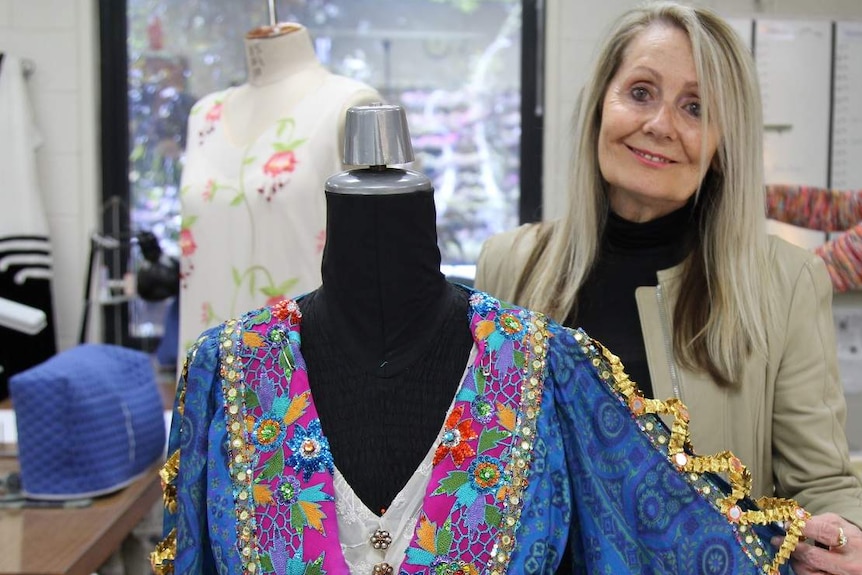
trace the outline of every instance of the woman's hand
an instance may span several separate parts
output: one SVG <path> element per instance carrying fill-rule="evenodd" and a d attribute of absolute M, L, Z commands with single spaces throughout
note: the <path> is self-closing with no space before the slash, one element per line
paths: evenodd
<path fill-rule="evenodd" d="M 803 536 L 812 542 L 801 541 L 791 556 L 791 564 L 796 575 L 862 575 L 862 530 L 834 513 L 827 513 L 813 516 L 808 519 L 803 530 Z"/>

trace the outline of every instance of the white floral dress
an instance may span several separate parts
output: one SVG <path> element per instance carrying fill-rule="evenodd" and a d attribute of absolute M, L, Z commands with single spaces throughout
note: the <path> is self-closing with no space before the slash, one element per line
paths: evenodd
<path fill-rule="evenodd" d="M 182 209 L 181 235 L 180 356 L 201 331 L 247 310 L 308 292 L 320 285 L 320 265 L 325 236 L 325 207 L 324 184 L 327 178 L 341 171 L 342 143 L 338 141 L 338 132 L 345 106 L 369 86 L 337 75 L 330 75 L 320 87 L 313 91 L 248 146 L 236 146 L 222 118 L 222 105 L 232 89 L 210 94 L 196 103 L 189 117 L 187 150 L 181 185 Z"/>

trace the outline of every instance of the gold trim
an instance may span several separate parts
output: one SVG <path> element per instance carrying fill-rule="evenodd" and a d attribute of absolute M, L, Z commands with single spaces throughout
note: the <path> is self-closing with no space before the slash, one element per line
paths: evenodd
<path fill-rule="evenodd" d="M 538 418 L 541 407 L 548 342 L 550 336 L 544 316 L 535 313 L 531 319 L 528 332 L 524 339 L 524 363 L 520 393 L 520 404 L 515 428 L 513 432 L 514 438 L 507 470 L 512 482 L 506 491 L 499 529 L 488 564 L 491 575 L 504 575 L 507 571 L 511 557 L 516 545 L 516 535 L 524 502 L 523 497 L 530 480 L 530 471 Z"/>
<path fill-rule="evenodd" d="M 716 500 L 719 510 L 730 523 L 739 525 L 742 531 L 751 525 L 765 525 L 771 523 L 783 523 L 786 535 L 772 562 L 764 567 L 766 573 L 777 575 L 781 565 L 787 561 L 800 540 L 805 522 L 810 515 L 795 501 L 788 499 L 764 497 L 757 500 L 758 511 L 744 510 L 740 503 L 751 494 L 752 479 L 749 470 L 729 450 L 707 456 L 699 456 L 694 453 L 690 443 L 689 420 L 688 410 L 680 400 L 674 398 L 663 401 L 645 398 L 626 373 L 620 359 L 597 341 L 579 333 L 575 336 L 587 353 L 591 354 L 590 345 L 601 351 L 602 359 L 610 366 L 610 372 L 605 371 L 593 359 L 602 379 L 611 383 L 613 388 L 625 398 L 632 413 L 637 416 L 648 414 L 667 415 L 672 417 L 671 435 L 667 442 L 667 457 L 683 473 L 699 476 L 707 472 L 727 474 L 732 492 L 727 496 Z"/>
<path fill-rule="evenodd" d="M 170 575 L 174 573 L 174 562 L 176 554 L 176 529 L 172 529 L 165 539 L 158 543 L 154 551 L 150 553 L 149 559 L 153 572 L 157 575 Z"/>

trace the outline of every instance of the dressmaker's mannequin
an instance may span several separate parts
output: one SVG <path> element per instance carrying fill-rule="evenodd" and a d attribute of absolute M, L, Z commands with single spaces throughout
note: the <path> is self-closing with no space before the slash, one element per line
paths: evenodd
<path fill-rule="evenodd" d="M 224 101 L 223 112 L 227 130 L 236 145 L 244 146 L 251 142 L 276 121 L 287 111 L 291 110 L 306 96 L 316 91 L 331 74 L 317 59 L 308 30 L 299 24 L 283 23 L 272 27 L 268 26 L 256 28 L 247 33 L 244 42 L 248 75 L 247 82 L 231 91 Z M 357 90 L 344 104 L 344 112 L 351 106 L 381 101 L 380 95 L 371 88 Z M 338 142 L 343 141 L 344 113 L 339 124 Z"/>
<path fill-rule="evenodd" d="M 414 472 L 434 442 L 467 363 L 472 344 L 466 293 L 448 283 L 440 271 L 440 255 L 436 240 L 436 218 L 432 191 L 391 195 L 326 194 L 328 238 L 322 266 L 323 286 L 299 302 L 303 313 L 303 351 L 309 371 L 309 378 L 323 429 L 329 440 L 335 464 L 367 507 L 378 513 L 388 505 Z"/>
<path fill-rule="evenodd" d="M 248 310 L 308 292 L 320 285 L 321 254 L 325 237 L 325 202 L 321 192 L 328 177 L 344 169 L 341 159 L 345 114 L 348 107 L 380 101 L 380 95 L 366 84 L 328 72 L 316 58 L 308 30 L 296 23 L 251 30 L 245 40 L 248 69 L 248 83 L 203 97 L 195 106 L 189 118 L 186 158 L 182 179 L 181 275 L 179 357 L 204 329 Z"/>

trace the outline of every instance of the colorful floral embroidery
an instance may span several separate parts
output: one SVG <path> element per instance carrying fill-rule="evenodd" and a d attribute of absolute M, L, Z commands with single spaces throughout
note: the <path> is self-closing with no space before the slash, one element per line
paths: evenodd
<path fill-rule="evenodd" d="M 445 559 L 436 560 L 432 565 L 432 571 L 433 575 L 478 575 L 479 572 L 475 565 L 461 560 L 456 560 L 452 561 Z"/>
<path fill-rule="evenodd" d="M 470 466 L 467 472 L 470 480 L 470 484 L 473 490 L 479 495 L 494 493 L 504 485 L 503 470 L 501 461 L 499 459 L 483 455 L 476 458 Z"/>
<path fill-rule="evenodd" d="M 295 476 L 288 476 L 278 487 L 276 491 L 276 498 L 278 502 L 289 507 L 296 503 L 301 489 L 299 481 Z"/>
<path fill-rule="evenodd" d="M 210 202 L 214 199 L 216 191 L 218 190 L 218 186 L 213 179 L 209 179 L 207 182 L 201 195 L 205 201 Z"/>
<path fill-rule="evenodd" d="M 295 433 L 292 439 L 288 441 L 288 446 L 293 452 L 287 461 L 297 472 L 302 472 L 304 482 L 308 481 L 314 473 L 326 471 L 334 473 L 334 464 L 327 439 L 323 436 L 319 420 L 315 418 L 306 429 L 297 424 L 295 428 Z"/>
<path fill-rule="evenodd" d="M 280 302 L 274 306 L 272 312 L 275 317 L 282 321 L 289 320 L 293 322 L 298 322 L 301 318 L 301 313 L 298 306 L 295 301 L 284 301 L 280 301 Z"/>
<path fill-rule="evenodd" d="M 189 256 L 194 254 L 197 248 L 197 245 L 194 239 L 192 230 L 187 227 L 180 231 L 179 244 L 180 249 L 183 256 Z"/>
<path fill-rule="evenodd" d="M 323 569 L 324 555 L 322 554 L 312 561 L 307 564 L 302 558 L 302 554 L 297 557 L 291 557 L 288 552 L 289 548 L 288 542 L 282 537 L 278 536 L 274 541 L 274 546 L 269 554 L 261 554 L 261 564 L 265 573 L 273 573 L 276 575 L 322 575 L 326 573 Z"/>
<path fill-rule="evenodd" d="M 264 173 L 274 178 L 285 172 L 294 172 L 297 162 L 295 154 L 291 149 L 285 151 L 277 152 L 271 156 L 263 166 Z"/>
<path fill-rule="evenodd" d="M 244 151 L 238 167 L 238 176 L 219 180 L 211 178 L 193 188 L 187 186 L 181 190 L 181 195 L 199 194 L 203 205 L 215 202 L 217 196 L 224 196 L 223 203 L 231 207 L 245 207 L 249 220 L 249 230 L 255 230 L 255 211 L 250 202 L 254 197 L 253 189 L 269 203 L 277 192 L 287 187 L 291 176 L 300 162 L 298 151 L 306 142 L 306 138 L 297 137 L 296 122 L 291 118 L 282 118 L 276 124 L 272 152 L 260 154 L 261 150 L 252 143 Z M 300 278 L 294 275 L 286 278 L 274 273 L 269 266 L 256 264 L 244 268 L 232 266 L 233 296 L 225 299 L 216 310 L 211 306 L 205 321 L 201 322 L 201 328 L 207 327 L 217 320 L 236 316 L 241 310 L 236 309 L 236 303 L 242 290 L 246 289 L 257 304 L 272 305 L 293 295 Z M 207 211 L 183 217 L 179 242 L 182 250 L 181 277 L 183 289 L 188 289 L 188 279 L 194 272 L 197 247 L 192 230 L 199 217 L 204 217 Z M 203 145 L 206 138 L 215 131 L 222 120 L 224 95 L 215 99 L 202 102 L 193 109 L 193 114 L 203 114 L 202 120 L 198 115 L 198 127 L 199 144 Z M 251 258 L 243 258 L 243 263 L 260 261 L 255 253 L 256 247 L 251 245 Z M 265 181 L 258 186 L 262 174 Z"/>
<path fill-rule="evenodd" d="M 214 123 L 221 119 L 223 107 L 223 103 L 220 101 L 216 101 L 210 108 L 205 115 L 205 121 Z"/>
<path fill-rule="evenodd" d="M 496 316 L 495 322 L 499 332 L 505 337 L 510 340 L 520 340 L 526 334 L 527 328 L 526 324 L 519 316 L 519 314 L 511 312 L 503 312 Z"/>
<path fill-rule="evenodd" d="M 223 108 L 223 101 L 217 98 L 206 111 L 204 115 L 204 121 L 197 134 L 199 145 L 203 145 L 208 137 L 215 131 L 217 124 L 221 121 Z M 191 114 L 195 114 L 199 112 L 200 108 L 196 105 L 192 110 Z"/>
<path fill-rule="evenodd" d="M 470 321 L 477 350 L 458 391 L 435 453 L 437 457 L 423 500 L 416 528 L 400 568 L 399 575 L 505 575 L 514 556 L 521 572 L 534 560 L 553 560 L 565 536 L 556 529 L 553 539 L 545 539 L 564 516 L 544 516 L 548 501 L 566 497 L 571 486 L 580 485 L 581 504 L 601 512 L 581 515 L 593 554 L 611 550 L 600 563 L 610 572 L 621 572 L 640 547 L 627 547 L 626 541 L 641 541 L 646 531 L 680 534 L 668 521 L 697 536 L 693 547 L 671 535 L 676 550 L 666 556 L 690 573 L 705 565 L 734 574 L 739 554 L 730 554 L 737 542 L 751 561 L 749 572 L 777 573 L 799 536 L 807 513 L 791 502 L 768 498 L 757 501 L 760 508 L 741 504 L 747 490 L 744 465 L 728 452 L 709 457 L 698 457 L 686 445 L 688 414 L 679 402 L 646 400 L 626 376 L 618 359 L 584 334 L 548 325 L 546 319 L 475 298 L 487 312 L 483 315 L 474 307 Z M 263 308 L 223 326 L 207 357 L 219 357 L 223 418 L 212 422 L 227 432 L 229 489 L 206 502 L 215 522 L 229 530 L 216 532 L 226 545 L 235 545 L 236 554 L 222 553 L 242 563 L 229 571 L 249 575 L 323 575 L 349 572 L 339 546 L 333 479 L 334 465 L 311 396 L 299 346 L 299 316 L 287 302 L 279 308 Z M 546 361 L 550 361 L 564 397 L 576 398 L 563 407 L 579 407 L 568 414 L 587 424 L 554 437 L 549 428 L 536 428 L 542 405 Z M 645 476 L 631 488 L 619 489 L 618 481 L 633 477 L 590 465 L 594 458 L 624 466 L 633 453 L 652 462 Z M 787 526 L 785 543 L 776 554 L 757 528 L 780 520 Z M 629 422 L 633 415 L 640 429 L 630 425 L 624 442 L 617 441 L 620 422 Z M 643 547 L 646 558 L 664 561 L 660 547 Z M 731 494 L 717 477 L 704 472 L 730 474 Z M 196 403 L 211 401 L 209 389 L 203 385 Z M 576 473 L 567 472 L 566 461 L 587 465 Z M 603 381 L 608 386 L 585 384 L 580 374 Z M 552 334 L 565 345 L 548 353 Z M 658 414 L 676 418 L 670 432 Z M 726 513 L 734 531 L 728 532 L 723 518 L 717 512 Z M 184 554 L 195 541 L 184 533 Z M 507 337 L 526 328 L 523 341 Z M 211 440 L 208 426 L 193 425 Z M 235 508 L 225 515 L 224 495 Z M 562 448 L 567 449 L 551 463 L 550 454 Z M 573 511 L 568 500 L 552 504 Z M 282 359 L 288 351 L 294 357 L 292 366 Z M 211 379 L 198 368 L 199 382 Z M 618 518 L 624 525 L 604 527 Z M 550 482 L 561 489 L 547 492 Z M 583 451 L 567 451 L 577 443 Z M 215 467 L 214 482 L 223 471 Z M 637 519 L 627 526 L 632 511 Z M 581 445 L 581 434 L 591 436 Z M 696 506 L 684 512 L 681 505 Z"/>
<path fill-rule="evenodd" d="M 289 183 L 291 174 L 295 171 L 298 161 L 295 150 L 305 143 L 306 139 L 294 139 L 293 134 L 295 127 L 295 121 L 291 118 L 280 120 L 277 130 L 279 141 L 273 145 L 274 151 L 265 162 L 262 168 L 263 173 L 270 179 L 270 183 L 261 185 L 257 189 L 258 194 L 268 202 L 272 200 L 276 193 Z M 290 129 L 286 137 L 282 138 L 283 132 Z"/>
<path fill-rule="evenodd" d="M 470 297 L 470 304 L 480 315 L 487 316 L 490 312 L 495 311 L 500 308 L 500 301 L 483 292 L 475 292 Z"/>
<path fill-rule="evenodd" d="M 196 251 L 197 247 L 192 230 L 190 228 L 196 218 L 193 216 L 183 217 L 178 243 L 181 251 L 180 276 L 181 285 L 183 288 L 187 287 L 188 278 L 194 273 L 194 261 L 192 257 Z"/>
<path fill-rule="evenodd" d="M 457 466 L 461 466 L 465 459 L 475 455 L 475 451 L 468 443 L 479 436 L 472 428 L 472 419 L 461 420 L 464 409 L 464 405 L 458 405 L 447 418 L 440 444 L 437 448 L 432 462 L 436 467 L 446 456 L 451 454 L 453 460 Z"/>
<path fill-rule="evenodd" d="M 256 447 L 263 451 L 272 451 L 281 446 L 286 431 L 280 419 L 272 415 L 268 415 L 256 422 L 252 433 L 253 441 Z"/>
<path fill-rule="evenodd" d="M 541 387 L 541 378 L 530 374 L 544 366 L 540 360 L 536 367 L 527 364 L 528 357 L 545 349 L 525 336 L 532 332 L 527 318 L 512 310 L 502 310 L 498 301 L 488 296 L 475 299 L 470 323 L 483 350 L 469 369 L 446 421 L 433 457 L 434 468 L 413 542 L 407 550 L 402 574 L 427 569 L 434 574 L 478 574 L 481 565 L 490 564 L 493 554 L 498 565 L 506 566 L 518 523 L 521 496 L 526 486 Z M 261 573 L 334 573 L 345 567 L 337 545 L 333 485 L 334 461 L 311 398 L 300 347 L 300 310 L 295 301 L 286 300 L 243 316 L 242 330 L 232 336 L 234 362 L 244 365 L 248 375 L 242 395 L 243 412 L 230 411 L 234 419 L 229 424 L 231 452 L 249 457 L 249 466 L 235 469 L 236 493 L 250 496 L 256 506 L 253 521 Z M 523 412 L 522 389 L 529 389 L 531 413 Z M 514 432 L 519 416 L 524 418 L 523 433 Z M 480 340 L 478 325 L 492 327 Z M 226 388 L 226 395 L 237 397 L 234 388 Z M 239 504 L 237 513 L 245 513 L 245 508 Z M 520 353 L 520 362 L 511 359 Z M 514 339 L 520 333 L 524 341 Z"/>
<path fill-rule="evenodd" d="M 482 423 L 488 423 L 493 418 L 494 412 L 494 406 L 483 397 L 477 397 L 470 403 L 470 411 L 476 420 Z"/>
<path fill-rule="evenodd" d="M 406 562 L 420 566 L 431 566 L 436 563 L 440 565 L 446 559 L 440 559 L 449 553 L 453 538 L 451 527 L 451 520 L 449 519 L 438 529 L 437 525 L 433 522 L 423 513 L 420 517 L 416 528 L 415 539 L 416 545 L 408 548 L 406 554 Z"/>

